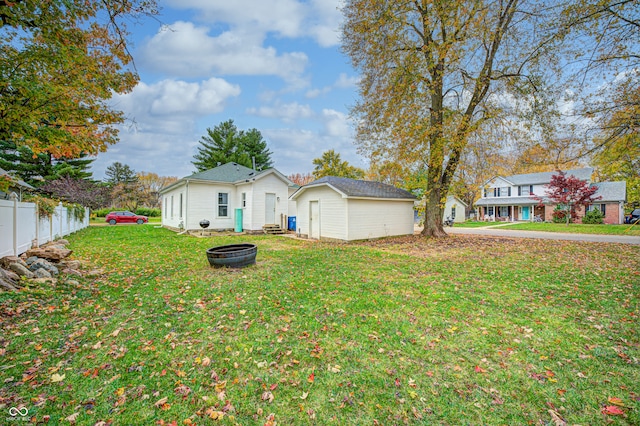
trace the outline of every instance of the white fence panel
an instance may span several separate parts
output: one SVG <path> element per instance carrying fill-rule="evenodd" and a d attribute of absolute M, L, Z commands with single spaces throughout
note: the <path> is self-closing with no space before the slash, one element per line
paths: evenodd
<path fill-rule="evenodd" d="M 14 211 L 14 201 L 0 199 L 0 257 L 10 255 L 12 255 L 14 251 L 13 241 L 14 241 L 13 231 L 14 227 L 13 221 Z"/>
<path fill-rule="evenodd" d="M 0 200 L 0 257 L 11 255 L 20 255 L 32 247 L 40 245 L 85 228 L 89 225 L 89 208 L 85 209 L 85 216 L 83 220 L 77 219 L 60 203 L 51 218 L 45 216 L 38 218 L 36 203 L 25 203 L 14 200 Z"/>

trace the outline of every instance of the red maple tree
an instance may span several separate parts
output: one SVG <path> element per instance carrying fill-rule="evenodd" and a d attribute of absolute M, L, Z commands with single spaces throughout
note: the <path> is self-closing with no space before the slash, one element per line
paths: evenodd
<path fill-rule="evenodd" d="M 552 175 L 550 182 L 546 186 L 545 197 L 534 196 L 536 198 L 542 206 L 547 198 L 557 204 L 561 210 L 565 212 L 566 224 L 567 226 L 572 218 L 577 219 L 577 207 L 582 206 L 586 207 L 593 202 L 602 198 L 601 196 L 593 197 L 598 190 L 597 186 L 592 186 L 588 184 L 586 180 L 582 180 L 572 175 L 566 176 L 566 172 L 558 171 L 558 174 Z"/>

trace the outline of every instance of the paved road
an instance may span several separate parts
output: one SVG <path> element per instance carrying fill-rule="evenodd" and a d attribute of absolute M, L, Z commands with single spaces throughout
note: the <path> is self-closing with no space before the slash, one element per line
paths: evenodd
<path fill-rule="evenodd" d="M 599 242 L 616 243 L 640 245 L 640 237 L 636 236 L 603 235 L 589 234 L 577 234 L 549 232 L 511 230 L 499 227 L 489 228 L 445 228 L 445 231 L 450 234 L 464 234 L 483 235 L 507 237 L 564 240 L 592 242 Z"/>

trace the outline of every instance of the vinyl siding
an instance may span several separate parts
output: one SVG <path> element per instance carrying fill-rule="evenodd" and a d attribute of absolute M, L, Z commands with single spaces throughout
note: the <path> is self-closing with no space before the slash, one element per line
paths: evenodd
<path fill-rule="evenodd" d="M 187 229 L 200 229 L 199 221 L 207 219 L 210 223 L 209 229 L 230 229 L 234 228 L 234 210 L 239 203 L 239 199 L 236 193 L 236 188 L 231 185 L 195 183 L 189 182 L 188 207 L 189 208 Z M 228 217 L 218 217 L 218 192 L 224 192 L 228 193 Z"/>
<path fill-rule="evenodd" d="M 348 199 L 348 236 L 347 240 L 356 240 L 376 238 L 399 235 L 409 235 L 414 233 L 414 200 L 372 200 Z"/>
<path fill-rule="evenodd" d="M 275 175 L 271 174 L 261 178 L 252 183 L 252 196 L 251 200 L 252 208 L 250 214 L 250 218 L 246 223 L 245 228 L 248 230 L 261 230 L 265 223 L 266 193 L 272 193 L 276 194 L 276 203 L 275 220 L 277 224 L 280 224 L 282 216 L 287 215 L 288 211 L 288 185 Z"/>
<path fill-rule="evenodd" d="M 327 187 L 318 187 L 308 189 L 297 198 L 297 223 L 298 233 L 304 236 L 309 236 L 309 202 L 314 201 L 319 201 L 320 233 L 320 239 L 327 238 L 343 240 L 347 240 L 347 225 L 346 221 L 347 213 L 347 201 L 338 193 L 332 189 Z"/>

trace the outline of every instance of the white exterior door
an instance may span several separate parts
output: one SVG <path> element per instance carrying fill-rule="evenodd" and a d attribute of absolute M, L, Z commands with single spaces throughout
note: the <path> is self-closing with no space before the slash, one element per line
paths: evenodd
<path fill-rule="evenodd" d="M 310 201 L 309 206 L 310 210 L 309 211 L 309 238 L 318 239 L 320 238 L 320 226 L 319 205 L 319 201 Z"/>
<path fill-rule="evenodd" d="M 276 224 L 275 216 L 276 210 L 276 194 L 272 193 L 266 193 L 265 206 L 265 224 Z"/>

